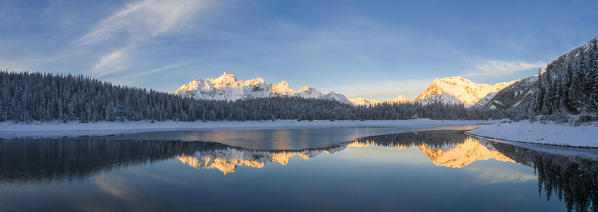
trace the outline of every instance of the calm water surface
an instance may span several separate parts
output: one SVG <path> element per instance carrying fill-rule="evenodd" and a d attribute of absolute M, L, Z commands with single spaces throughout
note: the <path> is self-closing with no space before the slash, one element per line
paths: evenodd
<path fill-rule="evenodd" d="M 308 210 L 389 211 L 540 211 L 592 210 L 598 199 L 598 150 L 523 144 L 477 138 L 464 133 L 463 128 L 443 129 L 431 131 L 407 132 L 403 129 L 383 128 L 332 128 L 322 129 L 174 132 L 143 133 L 138 135 L 38 140 L 0 140 L 0 211 L 225 211 L 232 210 L 255 211 L 304 211 Z"/>

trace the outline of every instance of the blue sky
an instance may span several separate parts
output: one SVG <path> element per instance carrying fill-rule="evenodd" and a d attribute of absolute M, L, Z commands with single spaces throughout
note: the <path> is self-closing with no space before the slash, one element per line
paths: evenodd
<path fill-rule="evenodd" d="M 391 98 L 401 94 L 413 98 L 435 78 L 460 75 L 479 83 L 493 83 L 518 79 L 535 74 L 539 67 L 572 49 L 598 36 L 598 1 L 384 1 L 246 0 L 184 0 L 84 1 L 72 0 L 54 1 L 0 0 L 0 68 L 8 70 L 82 74 L 117 83 L 171 92 L 184 83 L 197 78 L 218 77 L 222 72 L 235 73 L 240 80 L 261 77 L 268 82 L 288 81 L 294 89 L 308 85 L 324 91 L 337 91 L 351 97 L 368 97 L 382 100 Z"/>

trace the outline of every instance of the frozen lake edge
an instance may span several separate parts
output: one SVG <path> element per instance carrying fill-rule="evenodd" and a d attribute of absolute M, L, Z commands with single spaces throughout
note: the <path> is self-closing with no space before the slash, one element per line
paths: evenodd
<path fill-rule="evenodd" d="M 154 122 L 148 121 L 102 122 L 80 123 L 76 121 L 65 123 L 59 121 L 45 122 L 22 123 L 9 122 L 0 122 L 0 137 L 5 139 L 29 137 L 30 138 L 44 138 L 67 137 L 119 135 L 146 132 L 173 131 L 206 130 L 257 130 L 280 129 L 295 129 L 331 127 L 401 127 L 413 129 L 453 126 L 475 125 L 495 123 L 499 121 L 473 120 L 442 120 L 416 119 L 414 120 L 367 120 L 363 121 L 355 120 L 341 120 L 333 121 L 325 120 L 303 121 L 292 120 L 260 121 L 213 121 L 203 122 L 199 121 L 191 122 L 182 122 L 170 121 Z"/>

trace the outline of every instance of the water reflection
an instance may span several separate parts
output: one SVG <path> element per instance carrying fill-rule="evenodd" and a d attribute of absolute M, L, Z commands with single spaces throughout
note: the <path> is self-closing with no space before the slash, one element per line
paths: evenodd
<path fill-rule="evenodd" d="M 354 147 L 373 145 L 395 147 L 402 149 L 412 146 L 416 146 L 420 150 L 437 166 L 442 166 L 446 167 L 459 168 L 466 166 L 476 161 L 492 159 L 507 162 L 515 162 L 495 149 L 490 143 L 484 142 L 466 134 L 462 131 L 449 131 L 439 130 L 437 131 L 432 131 L 414 132 L 391 135 L 372 136 L 359 139 L 350 145 Z"/>
<path fill-rule="evenodd" d="M 566 203 L 568 211 L 597 211 L 598 197 L 598 153 L 597 149 L 591 149 L 538 145 L 517 145 L 517 143 L 482 138 L 469 135 L 461 131 L 428 131 L 424 132 L 405 133 L 394 135 L 373 136 L 359 139 L 349 146 L 361 147 L 372 145 L 395 147 L 402 149 L 412 146 L 416 146 L 431 159 L 435 165 L 456 168 L 461 168 L 479 160 L 493 159 L 499 161 L 519 163 L 534 168 L 538 178 L 538 189 L 541 196 L 543 190 L 548 201 L 553 196 Z"/>
<path fill-rule="evenodd" d="M 326 128 L 306 129 L 274 129 L 262 130 L 225 130 L 203 131 L 177 131 L 155 132 L 147 132 L 134 134 L 109 136 L 103 138 L 111 140 L 120 141 L 143 140 L 147 141 L 152 140 L 201 141 L 209 141 L 247 149 L 287 150 L 301 150 L 311 148 L 323 148 L 352 140 L 359 137 L 375 135 L 401 133 L 407 131 L 407 128 L 386 128 L 382 127 L 378 128 L 334 128 L 324 127 Z"/>
<path fill-rule="evenodd" d="M 598 161 L 595 155 L 582 149 L 572 148 L 563 148 L 555 147 L 541 150 L 530 148 L 520 147 L 516 145 L 500 142 L 492 142 L 496 149 L 503 153 L 517 162 L 534 168 L 538 177 L 538 190 L 541 196 L 543 190 L 548 201 L 555 195 L 559 200 L 566 202 L 568 211 L 574 210 L 577 211 L 598 211 Z M 589 151 L 595 153 L 594 149 Z"/>
<path fill-rule="evenodd" d="M 322 153 L 334 153 L 338 151 L 344 150 L 346 145 L 336 145 L 325 148 L 321 148 L 298 150 L 281 151 L 281 150 L 268 151 L 262 150 L 253 150 L 231 147 L 216 149 L 209 149 L 199 150 L 190 155 L 185 154 L 177 157 L 181 162 L 198 169 L 216 169 L 225 174 L 235 172 L 238 166 L 244 166 L 258 168 L 262 168 L 267 162 L 274 162 L 283 165 L 288 164 L 292 157 L 298 156 L 304 159 L 310 159 Z"/>
<path fill-rule="evenodd" d="M 182 162 L 198 169 L 216 169 L 226 174 L 234 172 L 238 166 L 246 166 L 260 168 L 267 162 L 275 162 L 286 165 L 292 157 L 297 156 L 306 159 L 314 157 L 321 153 L 333 153 L 344 149 L 346 145 L 334 145 L 324 148 L 312 148 L 300 150 L 252 150 L 211 142 L 156 141 L 112 141 L 98 138 L 78 139 L 65 139 L 50 140 L 0 140 L 0 183 L 25 183 L 50 182 L 63 179 L 67 180 L 80 179 L 114 169 L 122 168 L 176 158 Z"/>
<path fill-rule="evenodd" d="M 0 183 L 26 183 L 49 182 L 67 179 L 67 180 L 80 179 L 114 169 L 150 163 L 173 158 L 182 154 L 192 154 L 198 149 L 209 149 L 226 148 L 225 145 L 215 143 L 203 142 L 157 141 L 109 141 L 101 139 L 57 139 L 53 140 L 0 140 Z"/>
<path fill-rule="evenodd" d="M 293 150 L 268 150 L 250 149 L 212 142 L 156 141 L 133 140 L 129 141 L 117 141 L 104 138 L 91 138 L 40 140 L 0 140 L 0 184 L 14 184 L 49 183 L 65 180 L 69 181 L 82 179 L 116 169 L 124 169 L 131 166 L 137 166 L 165 160 L 177 160 L 184 164 L 199 169 L 207 169 L 218 170 L 225 175 L 233 173 L 241 166 L 261 168 L 268 163 L 287 165 L 294 158 L 310 159 L 323 154 L 331 154 L 353 148 L 387 147 L 401 149 L 414 149 L 423 153 L 437 167 L 463 168 L 477 161 L 493 160 L 513 164 L 522 164 L 536 169 L 539 192 L 547 198 L 556 197 L 567 204 L 567 209 L 581 211 L 594 210 L 598 199 L 598 151 L 582 151 L 574 148 L 521 145 L 494 140 L 483 139 L 468 135 L 462 131 L 448 130 L 439 130 L 364 137 L 348 142 L 322 147 Z M 500 173 L 500 167 L 494 167 Z"/>

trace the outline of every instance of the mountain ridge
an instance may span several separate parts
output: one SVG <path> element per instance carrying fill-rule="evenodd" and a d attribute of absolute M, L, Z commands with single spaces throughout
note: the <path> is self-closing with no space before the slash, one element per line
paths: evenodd
<path fill-rule="evenodd" d="M 266 83 L 262 78 L 258 78 L 247 80 L 237 80 L 235 75 L 224 72 L 222 75 L 216 78 L 200 78 L 183 85 L 173 93 L 177 95 L 199 99 L 219 100 L 232 101 L 249 99 L 254 98 L 262 98 L 286 96 L 293 97 L 300 97 L 305 98 L 334 100 L 346 104 L 352 104 L 346 96 L 332 91 L 323 93 L 317 89 L 307 86 L 302 87 L 299 91 L 294 91 L 286 81 L 282 81 L 277 84 L 271 83 Z"/>
<path fill-rule="evenodd" d="M 479 84 L 459 76 L 455 77 L 451 77 L 435 79 L 418 97 L 413 100 L 415 102 L 419 102 L 425 104 L 436 101 L 440 101 L 444 103 L 459 104 L 463 104 L 467 107 L 473 106 L 481 100 L 488 96 L 493 94 L 518 81 L 503 82 L 490 85 L 481 83 Z"/>
<path fill-rule="evenodd" d="M 266 83 L 262 78 L 258 78 L 247 80 L 237 80 L 236 75 L 225 73 L 217 78 L 200 78 L 183 85 L 173 93 L 174 94 L 198 99 L 221 100 L 232 101 L 256 98 L 278 97 L 282 96 L 332 100 L 347 104 L 359 106 L 373 106 L 381 104 L 388 104 L 411 103 L 416 102 L 424 104 L 439 101 L 443 103 L 458 104 L 463 104 L 467 107 L 472 106 L 489 95 L 495 94 L 502 89 L 516 82 L 516 81 L 497 83 L 493 85 L 481 84 L 476 83 L 459 76 L 435 79 L 416 99 L 412 100 L 400 94 L 395 98 L 383 101 L 361 97 L 348 97 L 342 94 L 332 91 L 323 93 L 319 90 L 313 87 L 305 86 L 297 91 L 293 90 L 285 80 L 278 83 Z"/>

